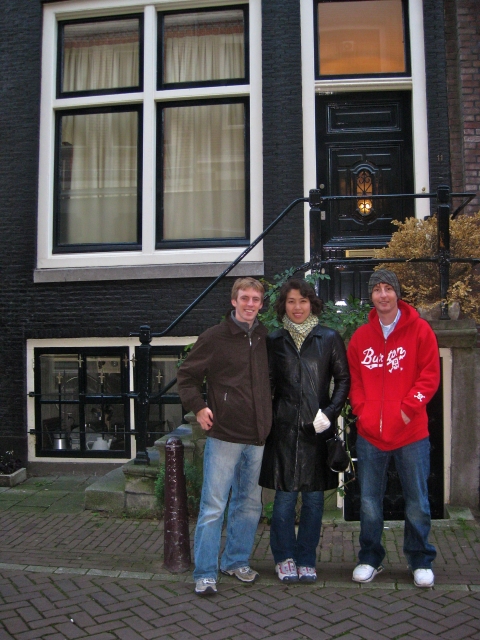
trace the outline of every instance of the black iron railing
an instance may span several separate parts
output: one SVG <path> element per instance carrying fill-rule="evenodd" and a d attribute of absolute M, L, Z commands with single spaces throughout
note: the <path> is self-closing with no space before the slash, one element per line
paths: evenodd
<path fill-rule="evenodd" d="M 358 196 L 326 196 L 320 188 L 309 191 L 309 198 L 298 198 L 291 202 L 267 228 L 218 276 L 211 283 L 163 332 L 152 332 L 148 325 L 141 326 L 139 332 L 131 332 L 130 336 L 138 336 L 141 344 L 139 348 L 136 364 L 137 368 L 137 391 L 127 394 L 137 401 L 136 428 L 134 432 L 136 439 L 136 452 L 135 464 L 150 464 L 147 448 L 147 427 L 149 404 L 161 397 L 175 384 L 176 380 L 172 380 L 162 389 L 154 394 L 150 394 L 150 354 L 152 337 L 164 337 L 203 300 L 213 288 L 239 264 L 274 228 L 297 204 L 309 202 L 311 215 L 320 215 L 321 209 L 327 202 L 343 200 L 358 200 Z M 480 263 L 480 258 L 452 258 L 450 254 L 450 218 L 455 218 L 476 195 L 475 193 L 451 193 L 448 186 L 439 186 L 436 193 L 369 195 L 368 199 L 396 199 L 400 198 L 413 199 L 436 199 L 437 205 L 436 214 L 438 218 L 438 246 L 437 255 L 423 258 L 340 258 L 321 259 L 321 246 L 317 255 L 298 269 L 303 270 L 319 271 L 326 265 L 369 264 L 404 262 L 429 262 L 438 264 L 441 299 L 441 319 L 448 319 L 448 310 L 445 301 L 448 289 L 450 265 L 455 262 L 476 264 Z M 451 214 L 451 199 L 460 197 L 465 199 Z"/>

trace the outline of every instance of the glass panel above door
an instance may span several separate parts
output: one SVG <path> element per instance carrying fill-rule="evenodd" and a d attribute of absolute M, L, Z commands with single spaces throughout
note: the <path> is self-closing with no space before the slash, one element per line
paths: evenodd
<path fill-rule="evenodd" d="M 404 8 L 402 0 L 365 0 L 345 1 L 341 0 L 334 2 L 318 2 L 317 11 L 317 34 L 318 38 L 317 77 L 406 74 L 407 70 L 406 35 L 405 29 Z"/>

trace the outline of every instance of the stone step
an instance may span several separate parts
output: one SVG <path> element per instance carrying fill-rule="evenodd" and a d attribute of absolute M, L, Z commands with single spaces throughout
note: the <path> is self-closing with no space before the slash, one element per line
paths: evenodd
<path fill-rule="evenodd" d="M 125 476 L 121 467 L 119 467 L 102 476 L 95 482 L 85 489 L 85 510 L 105 511 L 115 515 L 121 515 L 125 508 Z"/>

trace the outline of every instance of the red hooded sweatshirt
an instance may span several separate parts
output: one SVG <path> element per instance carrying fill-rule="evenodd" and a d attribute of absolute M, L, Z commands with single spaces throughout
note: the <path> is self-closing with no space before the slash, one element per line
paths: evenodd
<path fill-rule="evenodd" d="M 438 388 L 440 380 L 440 363 L 436 336 L 428 323 L 420 317 L 416 309 L 399 299 L 398 304 L 401 316 L 394 330 L 385 341 L 376 308 L 369 313 L 369 322 L 356 330 L 349 344 L 347 353 L 351 376 L 350 401 L 357 420 L 358 433 L 376 447 L 385 451 L 398 448 L 428 437 L 428 421 L 426 407 Z M 407 425 L 402 418 L 401 410 L 411 420 Z"/>

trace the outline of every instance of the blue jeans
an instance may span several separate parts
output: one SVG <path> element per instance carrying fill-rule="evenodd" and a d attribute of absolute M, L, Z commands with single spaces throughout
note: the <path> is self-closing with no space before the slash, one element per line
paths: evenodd
<path fill-rule="evenodd" d="M 426 438 L 391 451 L 382 451 L 360 436 L 357 439 L 358 470 L 361 498 L 360 521 L 361 525 L 359 563 L 368 564 L 376 568 L 380 565 L 385 556 L 385 550 L 381 543 L 383 528 L 383 502 L 387 481 L 387 470 L 392 456 L 401 482 L 405 504 L 404 545 L 403 550 L 412 571 L 419 568 L 431 569 L 432 563 L 436 556 L 436 550 L 428 541 L 431 524 L 430 509 L 427 484 L 430 468 L 430 441 Z"/>
<path fill-rule="evenodd" d="M 249 559 L 262 510 L 261 494 L 262 490 L 258 483 L 264 447 L 226 442 L 208 436 L 204 453 L 204 473 L 200 509 L 194 540 L 195 558 L 195 569 L 193 575 L 195 580 L 209 577 L 217 579 L 218 570 L 218 558 L 221 542 L 221 535 L 224 515 L 231 489 L 231 495 L 228 510 L 226 544 L 221 559 L 220 566 L 221 570 L 229 570 L 248 565 Z"/>
<path fill-rule="evenodd" d="M 298 492 L 287 492 L 276 490 L 270 533 L 270 543 L 275 563 L 281 562 L 289 558 L 293 559 L 298 566 L 305 566 L 314 568 L 316 564 L 316 549 L 319 543 L 324 503 L 324 491 L 302 492 L 302 504 L 297 537 L 295 533 L 295 508 L 297 500 Z"/>

